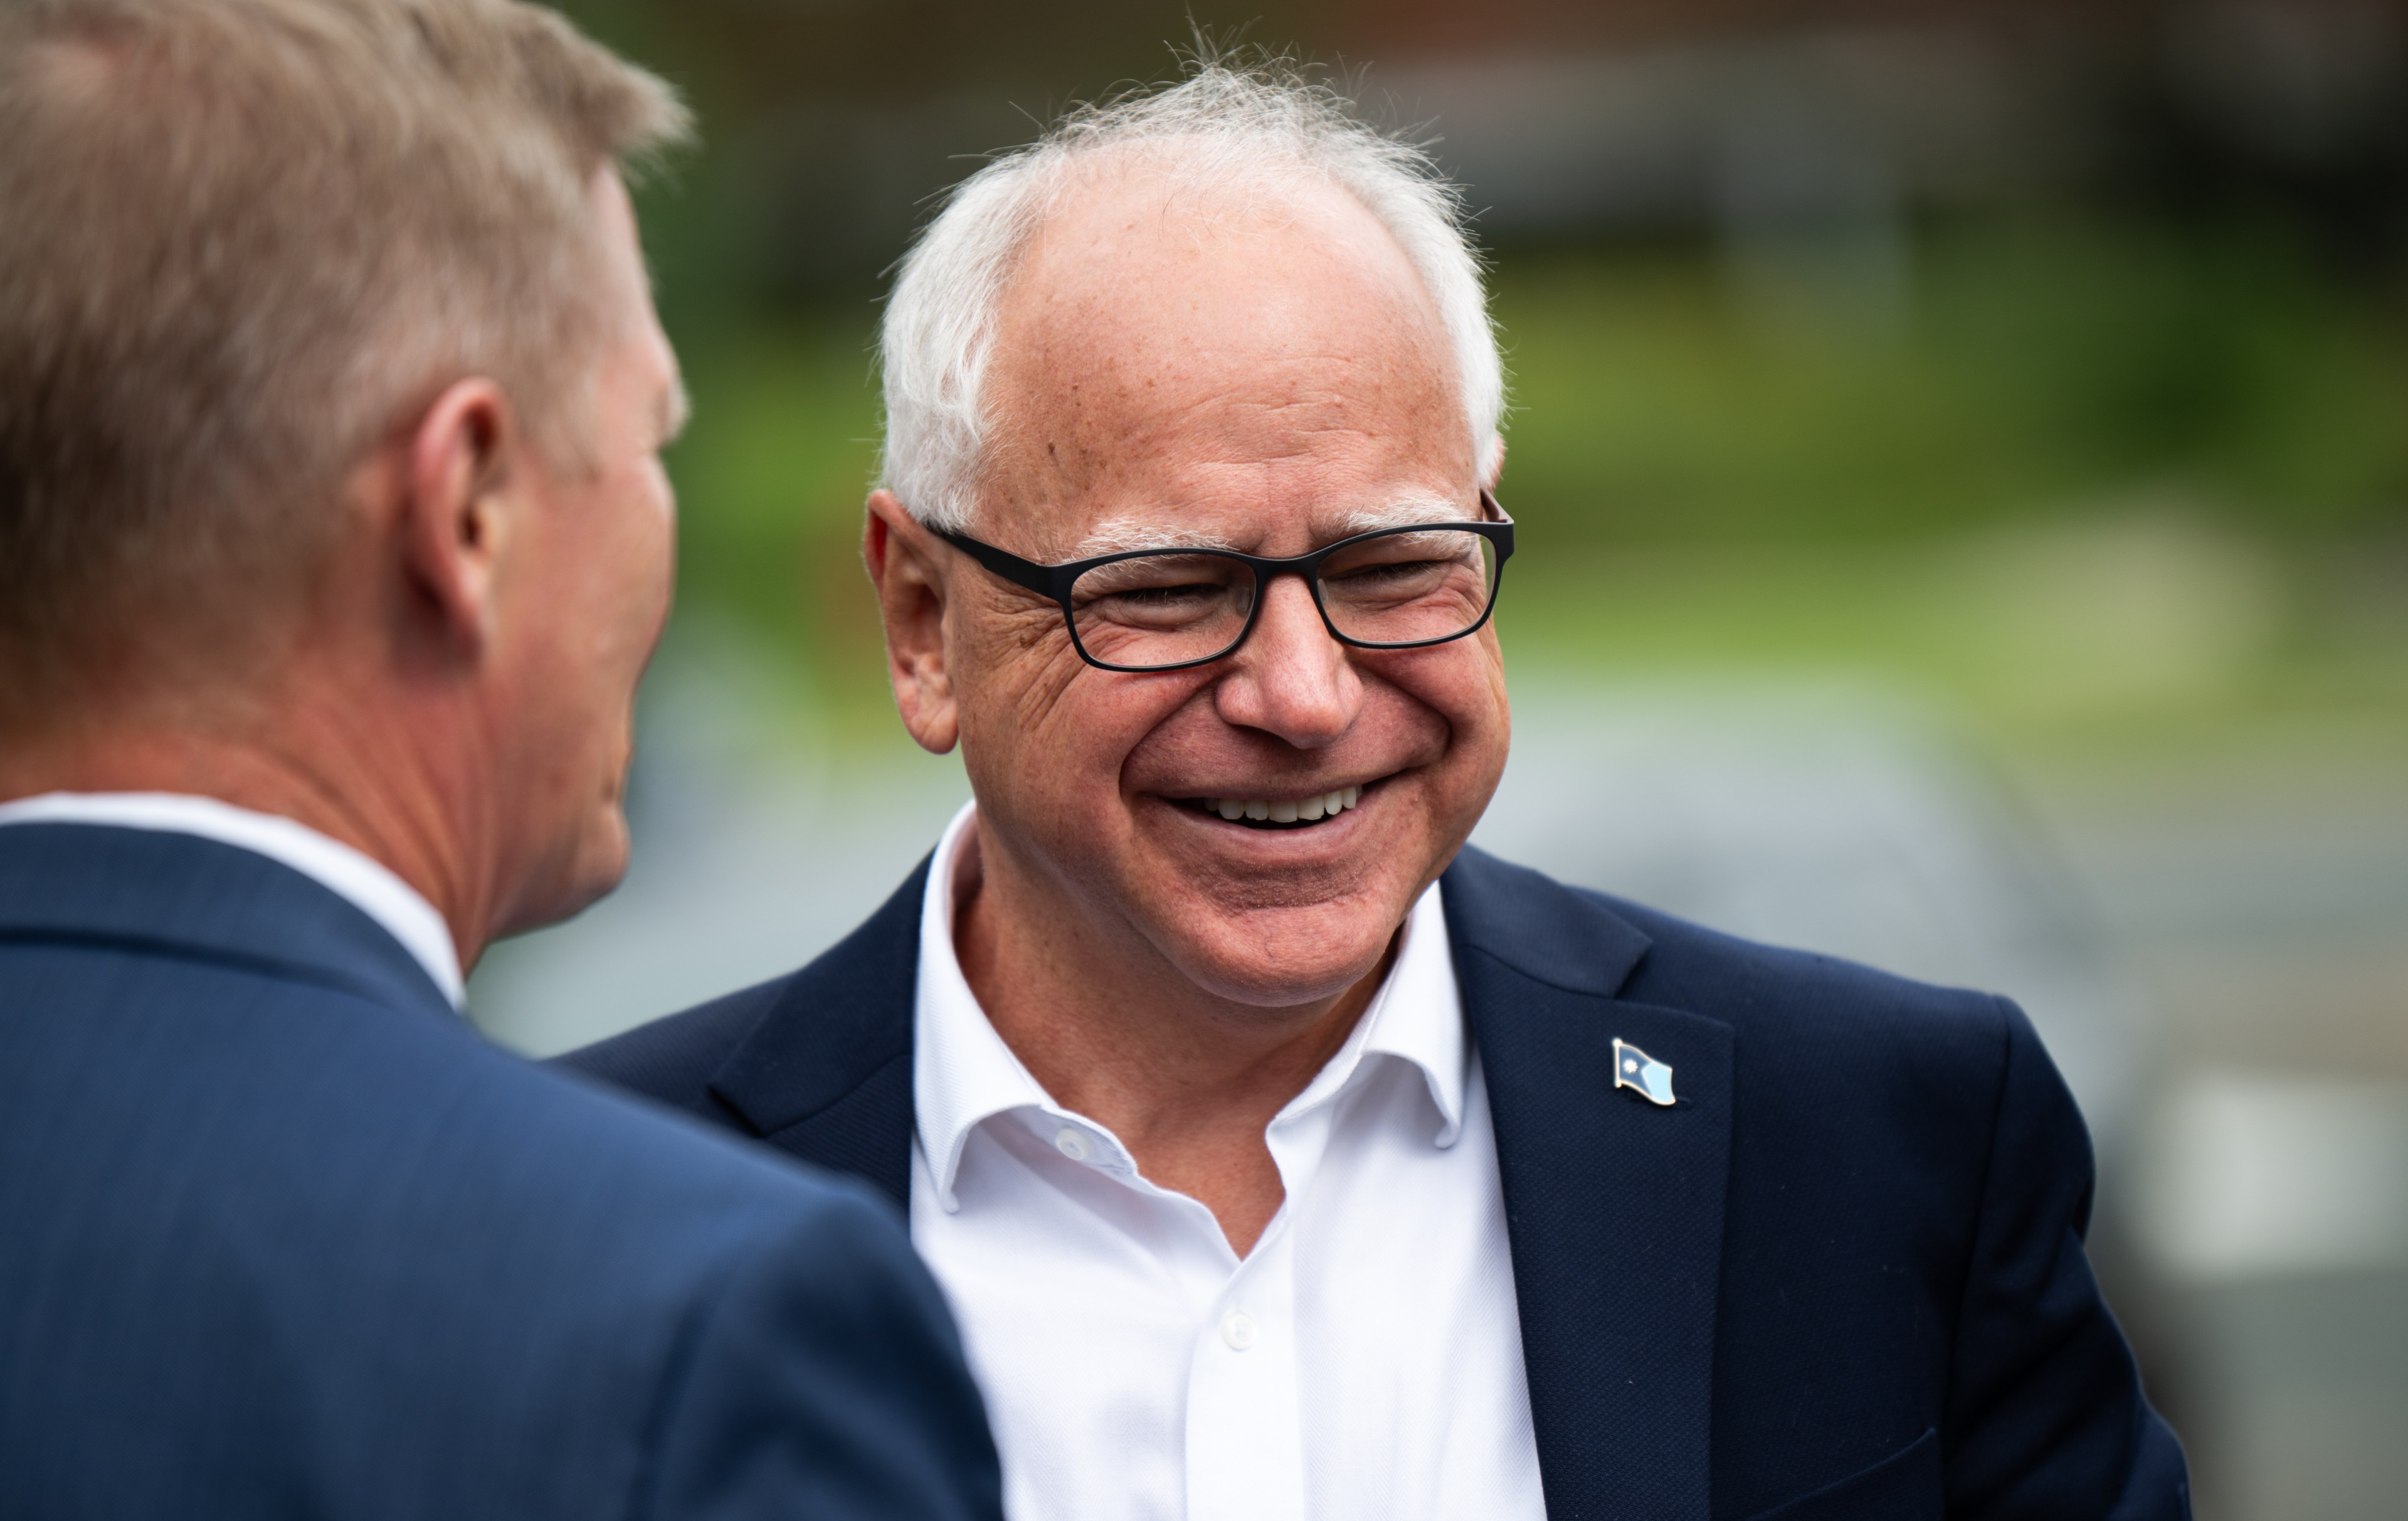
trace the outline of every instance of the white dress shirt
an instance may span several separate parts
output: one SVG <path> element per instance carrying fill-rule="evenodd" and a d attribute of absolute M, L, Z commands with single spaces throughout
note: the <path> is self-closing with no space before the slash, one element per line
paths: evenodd
<path fill-rule="evenodd" d="M 1494 1138 L 1476 1056 L 1467 1038 L 1437 885 L 1412 909 L 1391 971 L 1344 1045 L 1266 1130 L 1286 1201 L 1242 1261 L 1202 1202 L 1147 1181 L 1109 1129 L 1054 1102 L 993 1029 L 962 976 L 951 935 L 956 873 L 975 813 L 965 807 L 937 848 L 924 904 L 916 1002 L 911 1234 L 957 1314 L 1001 1449 L 1008 1514 L 1015 1521 L 1534 1521 L 1543 1516 Z"/>
<path fill-rule="evenodd" d="M 422 966 L 456 1010 L 464 1003 L 464 980 L 457 951 L 446 923 L 432 904 L 391 869 L 354 848 L 290 819 L 241 808 L 212 797 L 167 793 L 74 793 L 57 792 L 0 804 L 0 824 L 61 823 L 99 825 L 181 833 L 208 839 L 267 856 L 312 879 L 351 903 L 393 936 Z"/>

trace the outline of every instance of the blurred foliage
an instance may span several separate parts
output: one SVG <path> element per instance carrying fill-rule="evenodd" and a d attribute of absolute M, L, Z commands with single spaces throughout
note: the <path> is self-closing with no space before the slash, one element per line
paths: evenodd
<path fill-rule="evenodd" d="M 1893 324 L 1770 311 L 1710 247 L 1514 252 L 1498 264 L 1497 309 L 1515 387 L 1503 495 L 1526 528 L 1501 626 L 1531 659 L 1619 666 L 1842 666 L 1906 675 L 2010 713 L 2050 714 L 2257 693 L 2272 701 L 2401 692 L 2402 503 L 2408 503 L 2408 351 L 2384 293 L 2319 281 L 2312 263 L 2264 233 L 2175 237 L 2159 228 L 2053 221 L 1938 227 L 1919 241 L 1904 310 Z M 876 613 L 858 560 L 861 500 L 874 469 L 878 419 L 867 311 L 769 314 L 687 344 L 696 421 L 672 458 L 684 509 L 682 595 L 689 613 L 734 623 L 782 655 L 798 694 L 872 715 L 882 704 Z"/>
<path fill-rule="evenodd" d="M 2375 529 L 2408 520 L 2408 336 L 2379 292 L 2335 287 L 2277 237 L 2054 220 L 1945 227 L 1923 238 L 1895 326 L 1761 311 L 1709 256 L 1584 252 L 1515 259 L 1498 270 L 1498 305 L 1516 391 L 1508 480 L 1516 512 L 1578 542 L 1928 535 L 2007 517 L 2071 510 L 2143 490 L 2183 490 L 2233 521 L 2278 533 Z"/>
<path fill-rule="evenodd" d="M 2000 721 L 2314 708 L 2408 715 L 2408 312 L 2396 239 L 2358 233 L 2386 183 L 2246 163 L 2146 87 L 2127 91 L 2119 175 L 1969 208 L 1910 210 L 1869 281 L 1811 247 L 1733 247 L 1710 226 L 1567 235 L 1495 251 L 1496 307 L 1514 386 L 1503 497 L 1526 527 L 1499 623 L 1521 662 L 1595 667 L 1840 667 L 1923 683 Z M 684 509 L 679 628 L 731 633 L 766 656 L 789 709 L 888 731 L 875 613 L 857 558 L 862 499 L 874 469 L 878 417 L 871 349 L 879 279 L 938 190 L 973 166 L 960 151 L 1021 141 L 1063 103 L 1164 73 L 1195 22 L 1350 65 L 1442 51 L 1460 9 L 1302 0 L 1267 11 L 1073 0 L 1040 12 L 953 2 L 580 0 L 569 11 L 601 36 L 675 79 L 699 108 L 706 146 L 640 196 L 665 316 L 686 361 L 696 417 L 671 460 Z M 1521 47 L 1592 47 L 1763 24 L 1736 0 L 1706 7 L 1511 5 L 1497 22 Z"/>

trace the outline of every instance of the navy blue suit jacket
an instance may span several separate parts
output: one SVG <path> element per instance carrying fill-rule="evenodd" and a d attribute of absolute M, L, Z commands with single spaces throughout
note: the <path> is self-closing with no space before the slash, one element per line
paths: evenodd
<path fill-rule="evenodd" d="M 1551 1519 L 1894 1521 L 1928 1517 L 2169 1521 L 2188 1514 L 2185 1461 L 2172 1435 L 2144 1401 L 2130 1356 L 2095 1285 L 2083 1247 L 2094 1174 L 2084 1124 L 2027 1020 L 2004 999 L 1911 983 L 1852 965 L 1729 939 L 1466 850 L 1442 879 L 1455 962 L 1492 1106 L 1543 1492 Z M 570 1063 L 870 1183 L 905 1202 L 912 1132 L 912 1014 L 924 867 L 869 922 L 807 969 L 572 1055 Z M 1662 1109 L 1612 1083 L 1616 1037 L 1673 1066 L 1677 1105 Z"/>
<path fill-rule="evenodd" d="M 265 857 L 191 836 L 79 825 L 0 826 L 0 1515 L 15 1518 L 383 1518 L 810 1517 L 988 1521 L 1000 1514 L 996 1459 L 951 1324 L 890 1206 L 853 1182 L 824 1178 L 482 1044 L 388 933 L 335 893 Z"/>

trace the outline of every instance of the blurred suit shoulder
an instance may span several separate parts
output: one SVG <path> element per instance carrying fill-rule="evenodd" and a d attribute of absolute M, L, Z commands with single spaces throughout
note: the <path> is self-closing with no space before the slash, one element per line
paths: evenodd
<path fill-rule="evenodd" d="M 994 1452 L 948 1316 L 891 1209 L 864 1187 L 729 1145 L 698 1126 L 504 1055 L 481 1042 L 385 931 L 334 893 L 276 863 L 212 841 L 117 829 L 10 825 L 0 836 L 0 1514 L 112 1517 L 174 1514 L 351 1516 L 769 1515 L 798 1503 L 823 1516 L 993 1517 Z"/>
<path fill-rule="evenodd" d="M 711 1093 L 710 1082 L 722 1061 L 791 997 L 801 972 L 785 974 L 655 1020 L 551 1060 L 553 1069 L 631 1093 L 721 1126 L 741 1126 L 741 1118 Z"/>
<path fill-rule="evenodd" d="M 924 858 L 881 907 L 848 936 L 798 970 L 659 1019 L 554 1059 L 556 1067 L 636 1093 L 747 1135 L 767 1136 L 824 1115 L 836 1134 L 819 1137 L 833 1149 L 814 1158 L 869 1178 L 897 1201 L 903 1162 L 887 1133 L 909 1123 L 912 1018 L 917 986 L 920 919 L 929 864 Z"/>

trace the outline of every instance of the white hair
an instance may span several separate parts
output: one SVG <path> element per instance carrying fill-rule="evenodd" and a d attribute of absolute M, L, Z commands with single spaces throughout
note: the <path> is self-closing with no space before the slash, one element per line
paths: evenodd
<path fill-rule="evenodd" d="M 1345 97 L 1278 65 L 1243 69 L 1207 57 L 1176 86 L 1074 111 L 1033 144 L 1003 155 L 960 184 L 903 261 L 884 316 L 880 343 L 885 417 L 881 481 L 923 523 L 961 531 L 969 525 L 993 423 L 982 391 L 1002 301 L 1025 249 L 1073 186 L 1075 168 L 1099 152 L 1142 147 L 1150 161 L 1186 185 L 1214 189 L 1314 176 L 1349 193 L 1383 223 L 1408 257 L 1439 311 L 1455 358 L 1473 457 L 1486 479 L 1502 462 L 1503 370 L 1478 261 L 1464 228 L 1461 196 L 1423 149 L 1364 123 Z"/>

